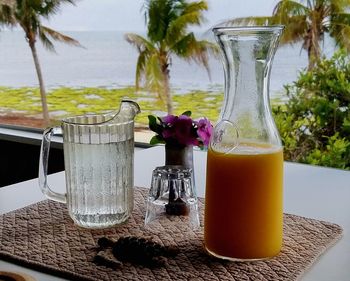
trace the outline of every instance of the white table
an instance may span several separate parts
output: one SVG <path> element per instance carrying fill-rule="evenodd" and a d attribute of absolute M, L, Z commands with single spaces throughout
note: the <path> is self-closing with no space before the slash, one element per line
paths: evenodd
<path fill-rule="evenodd" d="M 303 277 L 301 281 L 350 281 L 350 172 L 339 170 L 285 162 L 285 176 L 284 211 L 290 213 L 336 223 L 342 226 L 344 230 L 342 239 L 322 256 Z M 0 213 L 5 213 L 45 199 L 39 190 L 37 178 L 36 179 L 0 188 Z M 150 149 L 138 150 L 135 154 L 135 185 L 148 187 L 151 179 L 151 173 L 154 167 L 164 165 L 163 147 L 155 147 Z M 194 156 L 197 191 L 199 196 L 204 196 L 206 160 L 206 153 L 198 151 Z M 0 270 L 5 270 L 25 272 L 33 276 L 39 281 L 54 281 L 62 279 L 21 267 L 4 261 L 0 261 Z M 63 191 L 65 185 L 63 172 L 49 176 L 49 182 L 54 190 Z"/>

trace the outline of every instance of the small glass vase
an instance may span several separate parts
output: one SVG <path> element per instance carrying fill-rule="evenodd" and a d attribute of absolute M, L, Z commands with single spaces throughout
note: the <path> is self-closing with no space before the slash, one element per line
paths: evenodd
<path fill-rule="evenodd" d="M 177 146 L 166 144 L 165 147 L 165 165 L 168 166 L 182 166 L 186 168 L 191 168 L 193 171 L 193 146 L 189 145 L 190 146 Z"/>

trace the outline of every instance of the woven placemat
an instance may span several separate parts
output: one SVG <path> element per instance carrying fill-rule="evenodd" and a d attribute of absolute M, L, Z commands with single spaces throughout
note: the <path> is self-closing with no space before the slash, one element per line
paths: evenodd
<path fill-rule="evenodd" d="M 145 200 L 148 190 L 143 188 L 135 188 L 135 209 L 131 218 L 126 223 L 115 228 L 104 230 L 87 230 L 75 226 L 69 217 L 64 204 L 51 201 L 44 201 L 0 216 L 0 258 L 41 271 L 73 280 L 180 280 L 274 280 L 297 280 L 306 269 L 310 267 L 317 257 L 340 238 L 342 230 L 338 225 L 330 223 L 288 214 L 284 215 L 284 244 L 281 253 L 276 257 L 269 260 L 253 262 L 227 262 L 215 259 L 207 255 L 203 249 L 203 228 L 193 232 L 184 224 L 168 221 L 158 225 L 159 232 L 150 233 L 143 228 L 143 223 L 145 211 Z M 99 237 L 105 236 L 116 238 L 129 235 L 142 236 L 151 236 L 153 240 L 162 244 L 179 247 L 180 253 L 174 258 L 169 258 L 162 267 L 151 268 L 125 263 L 117 269 L 113 269 L 96 265 L 91 261 L 96 253 L 96 243 Z M 203 205 L 200 201 L 201 219 L 203 219 Z"/>

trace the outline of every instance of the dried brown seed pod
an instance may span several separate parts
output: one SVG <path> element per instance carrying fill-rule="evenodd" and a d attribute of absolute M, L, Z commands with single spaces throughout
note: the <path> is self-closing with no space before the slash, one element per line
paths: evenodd
<path fill-rule="evenodd" d="M 176 255 L 177 251 L 168 247 L 163 246 L 153 241 L 142 238 L 134 237 L 122 237 L 118 239 L 115 243 L 112 249 L 113 254 L 118 260 L 128 262 L 151 266 L 159 264 L 161 260 L 160 257 L 168 257 Z"/>
<path fill-rule="evenodd" d="M 107 267 L 113 268 L 117 268 L 121 266 L 122 264 L 123 263 L 116 259 L 115 258 L 112 252 L 112 249 L 104 249 L 106 250 L 99 251 L 94 258 L 94 262 L 98 265 L 103 265 Z"/>

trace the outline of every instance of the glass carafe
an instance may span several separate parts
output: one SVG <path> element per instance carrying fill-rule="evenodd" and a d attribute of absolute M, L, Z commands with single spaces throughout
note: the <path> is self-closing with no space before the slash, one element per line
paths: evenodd
<path fill-rule="evenodd" d="M 223 62 L 225 78 L 225 86 L 224 101 L 219 121 L 215 127 L 208 152 L 206 185 L 204 234 L 206 250 L 216 257 L 233 260 L 251 260 L 268 258 L 278 254 L 282 245 L 283 221 L 283 149 L 280 138 L 271 113 L 269 102 L 269 79 L 272 60 L 283 28 L 279 26 L 271 27 L 226 27 L 214 29 L 215 38 L 220 46 Z"/>

